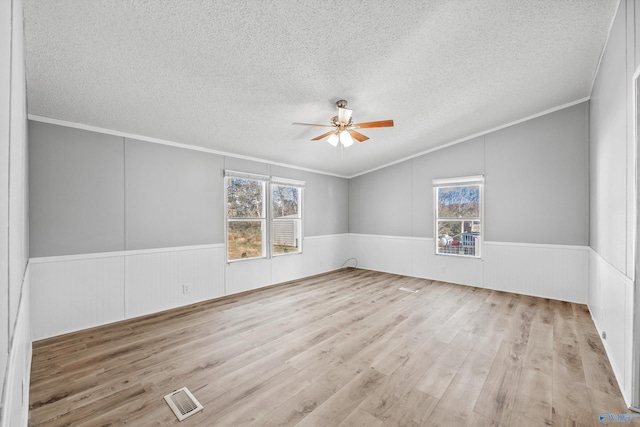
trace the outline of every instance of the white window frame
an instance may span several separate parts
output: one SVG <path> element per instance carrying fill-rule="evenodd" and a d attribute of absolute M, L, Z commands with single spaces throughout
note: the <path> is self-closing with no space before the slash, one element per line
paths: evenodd
<path fill-rule="evenodd" d="M 301 254 L 303 246 L 304 219 L 303 212 L 305 182 L 291 179 L 242 172 L 230 170 L 225 170 L 223 182 L 224 188 L 224 207 L 225 229 L 225 248 L 227 263 L 231 263 L 261 259 L 268 259 L 281 256 Z M 299 218 L 294 218 L 298 223 L 298 232 L 299 238 L 297 251 L 275 254 L 273 250 L 273 225 L 274 221 L 272 209 L 272 192 L 274 186 L 284 186 L 295 187 L 299 189 Z M 263 196 L 262 216 L 254 218 L 230 218 L 228 215 L 228 180 L 233 178 L 258 181 L 262 182 Z M 260 221 L 262 225 L 262 255 L 255 257 L 245 257 L 229 259 L 229 222 Z"/>
<path fill-rule="evenodd" d="M 475 176 L 457 177 L 453 178 L 435 179 L 432 181 L 433 187 L 433 201 L 434 223 L 434 244 L 435 254 L 441 256 L 451 256 L 463 258 L 481 259 L 482 257 L 484 236 L 486 231 L 484 221 L 484 176 L 480 175 Z M 476 239 L 475 254 L 471 255 L 456 253 L 445 253 L 439 252 L 439 243 L 438 224 L 440 220 L 461 221 L 479 221 L 480 225 L 480 230 L 478 238 Z M 453 218 L 439 217 L 438 206 L 438 190 L 444 188 L 449 188 L 465 186 L 475 186 L 479 186 L 480 194 L 480 206 L 478 218 Z"/>
<path fill-rule="evenodd" d="M 270 247 L 271 255 L 275 257 L 298 254 L 302 254 L 304 224 L 303 226 L 304 211 L 303 207 L 305 182 L 301 181 L 277 177 L 271 177 L 269 194 L 270 200 L 269 206 L 270 222 Z M 292 187 L 297 188 L 299 193 L 298 208 L 298 218 L 290 219 L 296 222 L 298 241 L 298 250 L 289 252 L 279 253 L 275 253 L 274 248 L 275 242 L 274 223 L 281 221 L 285 221 L 285 219 L 279 218 L 275 218 L 273 215 L 273 201 L 271 200 L 274 186 Z"/>
<path fill-rule="evenodd" d="M 226 258 L 228 263 L 248 260 L 263 259 L 268 257 L 267 247 L 268 237 L 267 222 L 268 202 L 268 187 L 269 177 L 266 176 L 226 170 L 224 174 L 224 195 L 225 229 L 225 240 Z M 262 206 L 262 216 L 254 218 L 230 218 L 228 215 L 228 183 L 230 179 L 244 179 L 262 182 L 262 191 L 263 195 Z M 244 257 L 232 259 L 229 258 L 229 222 L 241 222 L 243 221 L 260 221 L 262 226 L 262 245 L 261 256 L 253 257 Z"/>

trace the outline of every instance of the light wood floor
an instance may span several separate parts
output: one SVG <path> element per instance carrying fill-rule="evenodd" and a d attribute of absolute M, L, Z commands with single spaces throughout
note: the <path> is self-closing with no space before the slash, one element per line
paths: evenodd
<path fill-rule="evenodd" d="M 323 426 L 489 426 L 599 425 L 599 413 L 628 413 L 586 306 L 357 269 L 347 269 L 245 294 L 212 301 L 34 343 L 30 396 L 30 425 L 145 426 L 179 424 L 162 396 L 186 385 L 206 409 L 182 422 L 180 426 L 275 425 Z M 401 292 L 400 287 L 415 289 L 418 293 Z"/>

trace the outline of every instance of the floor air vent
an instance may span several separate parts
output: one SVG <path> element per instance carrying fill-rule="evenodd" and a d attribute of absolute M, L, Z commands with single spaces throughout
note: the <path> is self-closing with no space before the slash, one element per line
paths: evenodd
<path fill-rule="evenodd" d="M 417 293 L 418 291 L 419 290 L 415 290 L 403 287 L 400 287 L 399 290 L 411 293 Z"/>
<path fill-rule="evenodd" d="M 179 421 L 181 421 L 203 409 L 203 407 L 195 398 L 187 388 L 184 387 L 163 397 L 175 414 Z"/>

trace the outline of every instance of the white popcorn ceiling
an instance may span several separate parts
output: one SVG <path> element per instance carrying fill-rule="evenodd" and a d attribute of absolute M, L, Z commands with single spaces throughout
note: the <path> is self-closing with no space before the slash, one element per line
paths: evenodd
<path fill-rule="evenodd" d="M 588 97 L 618 0 L 488 0 L 468 1 L 296 0 L 226 1 L 184 0 L 25 0 L 25 26 L 29 114 L 202 147 L 345 176 L 352 176 L 483 131 Z M 326 123 L 336 114 L 335 100 L 347 99 L 355 122 L 395 119 L 394 128 L 361 130 L 371 139 L 342 150 L 310 139 L 324 132 L 322 128 L 293 127 L 291 122 Z"/>

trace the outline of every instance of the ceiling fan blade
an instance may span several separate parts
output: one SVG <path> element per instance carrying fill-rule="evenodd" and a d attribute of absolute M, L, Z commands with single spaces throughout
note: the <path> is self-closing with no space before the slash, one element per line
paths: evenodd
<path fill-rule="evenodd" d="M 360 142 L 363 142 L 369 139 L 370 138 L 354 130 L 348 130 L 349 133 L 352 137 Z"/>
<path fill-rule="evenodd" d="M 310 140 L 314 141 L 322 139 L 330 135 L 336 131 L 334 131 L 333 130 L 326 133 L 312 139 Z"/>
<path fill-rule="evenodd" d="M 394 121 L 392 120 L 384 120 L 382 121 L 368 122 L 355 124 L 351 126 L 351 129 L 374 128 L 389 127 L 393 127 L 394 125 Z"/>
<path fill-rule="evenodd" d="M 331 125 L 314 124 L 304 123 L 293 123 L 291 124 L 296 125 L 311 126 L 320 127 L 331 128 L 335 126 Z"/>

